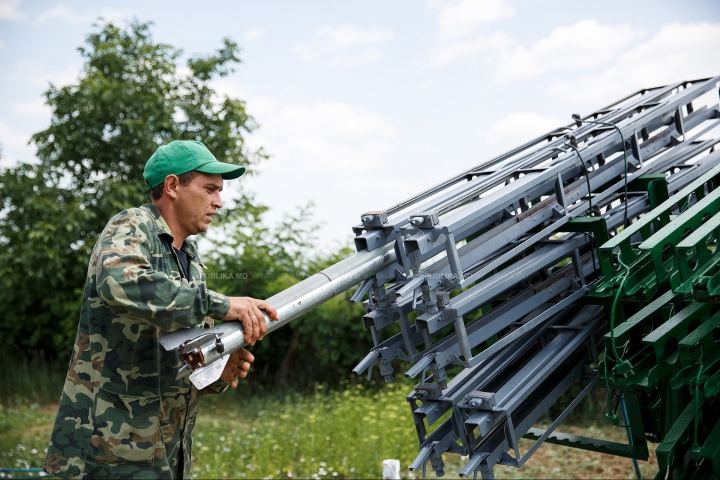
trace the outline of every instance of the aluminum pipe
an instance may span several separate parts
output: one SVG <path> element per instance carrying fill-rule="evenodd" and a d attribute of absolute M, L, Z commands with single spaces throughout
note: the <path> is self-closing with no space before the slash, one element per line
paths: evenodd
<path fill-rule="evenodd" d="M 395 253 L 392 244 L 370 252 L 366 251 L 359 252 L 271 297 L 266 300 L 277 310 L 279 320 L 275 321 L 265 315 L 268 334 L 379 272 L 396 261 Z M 230 354 L 246 345 L 242 324 L 238 321 L 230 321 L 209 329 L 186 328 L 163 335 L 159 340 L 162 346 L 168 351 L 178 349 L 186 362 L 177 375 L 182 376 L 190 374 L 190 380 L 198 389 L 202 389 L 219 379 Z"/>

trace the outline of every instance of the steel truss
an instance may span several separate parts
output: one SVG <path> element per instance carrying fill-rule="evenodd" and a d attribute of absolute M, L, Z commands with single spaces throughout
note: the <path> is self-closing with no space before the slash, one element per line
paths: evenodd
<path fill-rule="evenodd" d="M 701 301 L 718 298 L 720 291 L 720 258 L 703 247 L 720 234 L 720 188 L 720 153 L 705 135 L 719 125 L 720 113 L 715 95 L 713 105 L 698 105 L 698 99 L 709 92 L 716 93 L 720 77 L 644 90 L 465 172 L 385 210 L 366 212 L 354 228 L 357 251 L 371 251 L 393 245 L 396 261 L 363 282 L 352 298 L 358 303 L 366 294 L 364 324 L 370 330 L 375 346 L 354 370 L 359 375 L 377 366 L 387 381 L 392 381 L 399 361 L 411 364 L 404 374 L 421 380 L 408 396 L 421 450 L 410 468 L 425 471 L 428 460 L 438 476 L 444 475 L 444 453 L 459 453 L 469 458 L 460 473 L 491 478 L 496 464 L 521 467 L 544 441 L 639 459 L 648 459 L 646 433 L 661 442 L 672 424 L 646 425 L 655 412 L 645 404 L 653 394 L 640 393 L 611 375 L 628 375 L 627 365 L 609 359 L 608 341 L 621 342 L 636 307 L 661 296 L 671 280 Z M 553 432 L 592 387 L 605 384 L 622 393 L 630 424 L 630 445 Z M 642 331 L 624 347 L 657 370 L 672 362 L 659 333 Z M 700 374 L 688 366 L 698 349 L 719 330 L 708 326 L 690 339 L 678 338 L 684 372 L 669 389 L 689 384 Z M 532 427 L 573 383 L 584 386 L 550 427 L 543 431 Z M 633 350 L 635 342 L 655 344 L 655 355 Z M 536 442 L 526 453 L 521 453 L 518 440 L 524 436 Z M 620 281 L 624 290 L 619 308 L 612 306 Z M 720 359 L 720 352 L 703 367 L 707 373 Z M 690 222 L 677 223 L 691 211 L 701 211 Z M 718 378 L 709 376 L 711 393 L 720 388 Z M 618 328 L 608 322 L 610 310 L 617 315 Z M 607 375 L 598 374 L 598 365 L 609 370 Z M 678 258 L 684 266 L 667 267 Z M 698 316 L 709 314 L 709 302 Z"/>

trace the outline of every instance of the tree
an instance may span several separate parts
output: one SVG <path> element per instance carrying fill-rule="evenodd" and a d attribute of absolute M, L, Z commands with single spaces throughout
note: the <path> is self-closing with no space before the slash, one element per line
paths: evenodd
<path fill-rule="evenodd" d="M 274 228 L 266 227 L 262 217 L 267 208 L 254 206 L 249 202 L 220 214 L 220 218 L 225 228 L 223 247 L 212 251 L 208 261 L 208 284 L 215 290 L 228 295 L 246 295 L 258 298 L 267 298 L 320 271 L 341 260 L 352 252 L 347 248 L 318 256 L 311 253 L 315 229 L 310 213 L 310 206 L 298 210 L 297 214 L 288 216 Z M 363 307 L 349 302 L 350 293 L 347 292 L 321 305 L 249 348 L 257 356 L 254 366 L 246 380 L 257 385 L 306 389 L 317 382 L 335 385 L 349 377 L 352 369 L 365 355 L 372 345 L 371 337 L 364 329 L 361 319 L 365 312 Z"/>
<path fill-rule="evenodd" d="M 192 139 L 204 142 L 220 161 L 252 166 L 266 157 L 262 150 L 248 152 L 243 137 L 257 127 L 241 100 L 218 95 L 211 87 L 211 79 L 228 74 L 239 61 L 237 44 L 227 39 L 216 53 L 187 60 L 188 74 L 180 75 L 177 65 L 180 50 L 152 41 L 149 24 L 135 21 L 123 29 L 110 23 L 96 26 L 98 31 L 87 36 L 86 47 L 78 49 L 85 61 L 78 83 L 60 88 L 51 85 L 44 96 L 53 113 L 50 127 L 32 137 L 38 148 L 39 163 L 26 163 L 0 173 L 0 307 L 3 316 L 0 326 L 0 344 L 7 353 L 7 346 L 46 352 L 46 358 L 67 358 L 74 340 L 90 253 L 107 220 L 120 211 L 150 201 L 142 177 L 143 166 L 158 146 L 174 139 Z M 310 253 L 314 234 L 308 206 L 273 228 L 264 225 L 263 213 L 268 209 L 240 191 L 235 202 L 228 202 L 218 218 L 225 234 L 204 259 L 209 266 L 208 286 L 225 294 L 267 298 L 350 254 L 348 249 L 318 257 Z M 257 358 L 252 376 L 257 383 L 305 387 L 316 381 L 334 383 L 346 377 L 372 344 L 361 323 L 362 307 L 350 304 L 345 294 L 306 314 L 303 319 L 274 333 L 252 348 Z"/>
<path fill-rule="evenodd" d="M 123 29 L 111 23 L 96 26 L 97 31 L 89 35 L 79 51 L 85 62 L 78 83 L 60 88 L 51 85 L 44 96 L 53 113 L 50 127 L 31 138 L 37 146 L 39 163 L 23 164 L 0 173 L 0 303 L 3 317 L 0 327 L 0 345 L 39 349 L 66 356 L 74 339 L 88 259 L 97 237 L 110 217 L 123 209 L 146 203 L 149 199 L 141 176 L 144 164 L 158 146 L 174 139 L 202 140 L 220 161 L 252 165 L 266 156 L 261 150 L 252 152 L 245 147 L 244 136 L 257 127 L 241 100 L 218 95 L 209 83 L 214 77 L 227 75 L 239 61 L 237 44 L 227 38 L 214 54 L 190 58 L 187 62 L 189 73 L 180 75 L 177 64 L 181 51 L 168 45 L 154 42 L 150 33 L 150 24 L 133 21 Z M 247 208 L 253 207 L 248 199 L 241 196 L 241 204 Z"/>

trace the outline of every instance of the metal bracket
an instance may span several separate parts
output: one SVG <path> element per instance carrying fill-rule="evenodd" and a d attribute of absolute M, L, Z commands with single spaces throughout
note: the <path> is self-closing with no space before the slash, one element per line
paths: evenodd
<path fill-rule="evenodd" d="M 369 211 L 361 215 L 361 219 L 363 226 L 368 227 L 381 227 L 388 223 L 387 211 Z"/>
<path fill-rule="evenodd" d="M 431 229 L 435 227 L 439 222 L 439 216 L 437 211 L 432 211 L 426 212 L 419 213 L 410 217 L 410 224 L 414 227 L 420 229 Z"/>

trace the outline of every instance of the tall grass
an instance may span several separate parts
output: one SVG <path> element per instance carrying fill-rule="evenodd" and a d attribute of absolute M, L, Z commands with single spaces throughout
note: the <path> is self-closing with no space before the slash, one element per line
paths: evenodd
<path fill-rule="evenodd" d="M 413 388 L 406 382 L 379 387 L 367 388 L 362 385 L 346 385 L 343 391 L 329 391 L 322 386 L 310 395 L 266 393 L 262 396 L 247 397 L 241 390 L 202 399 L 194 440 L 192 477 L 199 478 L 379 478 L 383 459 L 390 458 L 400 459 L 402 476 L 419 478 L 419 474 L 407 471 L 407 467 L 418 453 L 417 438 L 405 396 Z M 33 468 L 42 466 L 56 411 L 55 406 L 23 401 L 13 406 L 0 406 L 0 467 Z M 505 467 L 496 468 L 497 478 L 627 478 L 633 475 L 630 460 L 545 444 L 521 470 Z M 623 441 L 624 431 L 601 424 L 586 433 L 573 426 L 563 426 L 560 430 Z M 464 462 L 456 455 L 446 455 L 447 477 L 456 478 Z M 655 474 L 656 464 L 643 464 L 643 474 Z M 529 447 L 528 441 L 523 440 L 523 451 Z M 16 395 L 11 398 L 30 398 Z"/>
<path fill-rule="evenodd" d="M 40 352 L 29 352 L 17 350 L 5 350 L 0 353 L 0 402 L 6 406 L 14 406 L 26 404 L 37 404 L 41 405 L 59 402 L 67 370 L 67 360 L 51 360 L 47 358 Z"/>
<path fill-rule="evenodd" d="M 392 384 L 378 391 L 369 391 L 361 385 L 351 386 L 342 391 L 325 391 L 324 387 L 318 387 L 316 394 L 307 396 L 289 395 L 281 399 L 270 397 L 245 403 L 216 402 L 223 407 L 215 410 L 202 405 L 195 437 L 193 476 L 215 478 L 375 478 L 380 476 L 382 460 L 388 458 L 400 459 L 402 465 L 408 465 L 417 454 L 416 436 L 405 398 L 408 385 Z"/>
<path fill-rule="evenodd" d="M 400 459 L 403 477 L 419 477 L 418 473 L 408 472 L 407 467 L 418 453 L 417 437 L 409 407 L 405 397 L 413 389 L 413 383 L 405 378 L 394 384 L 345 384 L 341 390 L 329 390 L 321 385 L 308 395 L 284 391 L 249 392 L 241 386 L 222 395 L 202 398 L 194 441 L 192 476 L 198 478 L 374 478 L 381 476 L 382 460 L 389 458 Z M 0 373 L 0 467 L 32 468 L 42 466 L 66 369 L 64 362 L 53 364 L 38 356 L 15 356 L 5 359 L 6 368 Z M 497 468 L 497 478 L 538 477 L 570 478 L 621 477 L 632 475 L 630 460 L 548 445 L 541 448 L 523 469 Z M 591 435 L 623 442 L 624 432 L 603 424 L 604 392 L 597 388 L 559 430 Z M 571 399 L 576 391 L 566 394 L 538 424 L 546 426 Z M 464 463 L 457 455 L 447 455 L 447 476 L 455 477 Z M 643 464 L 644 473 L 652 473 L 654 466 Z"/>

